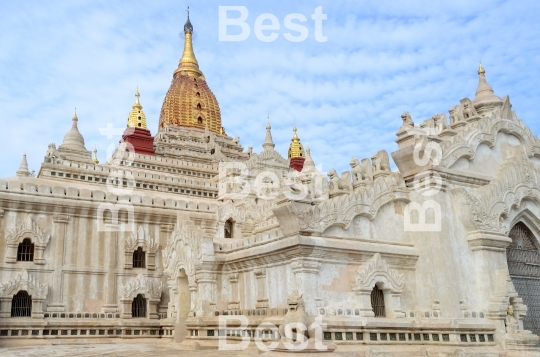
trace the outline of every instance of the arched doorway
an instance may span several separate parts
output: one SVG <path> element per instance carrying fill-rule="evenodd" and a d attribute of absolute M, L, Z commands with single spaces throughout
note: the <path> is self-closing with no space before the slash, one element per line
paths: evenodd
<path fill-rule="evenodd" d="M 178 279 L 178 312 L 177 316 L 179 319 L 185 320 L 189 315 L 191 308 L 191 293 L 189 287 L 189 283 L 188 278 L 184 269 L 179 272 Z"/>
<path fill-rule="evenodd" d="M 527 307 L 527 314 L 523 322 L 524 329 L 532 331 L 535 335 L 540 335 L 540 297 L 540 252 L 533 234 L 529 228 L 522 222 L 518 222 L 510 231 L 509 236 L 512 240 L 511 244 L 507 248 L 506 254 L 507 258 L 509 273 L 512 281 L 517 292 Z"/>

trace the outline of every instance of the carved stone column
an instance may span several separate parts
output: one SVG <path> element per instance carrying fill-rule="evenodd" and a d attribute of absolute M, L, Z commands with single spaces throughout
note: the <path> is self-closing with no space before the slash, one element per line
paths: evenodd
<path fill-rule="evenodd" d="M 230 300 L 228 304 L 228 309 L 233 310 L 239 309 L 240 307 L 239 299 L 238 295 L 238 273 L 230 273 L 229 276 L 230 287 L 231 291 Z"/>
<path fill-rule="evenodd" d="M 43 305 L 45 298 L 43 297 L 32 297 L 32 306 L 31 317 L 40 319 L 44 318 Z"/>
<path fill-rule="evenodd" d="M 298 292 L 302 295 L 305 305 L 305 310 L 307 314 L 316 315 L 317 311 L 316 300 L 319 294 L 319 287 L 318 274 L 321 265 L 319 261 L 312 260 L 308 260 L 304 258 L 295 259 L 291 264 L 291 266 L 296 278 Z"/>
<path fill-rule="evenodd" d="M 198 316 L 211 316 L 215 308 L 215 300 L 214 293 L 216 281 L 216 274 L 208 268 L 200 268 L 196 270 L 196 277 L 198 288 L 198 298 L 197 300 L 198 304 L 196 314 Z M 190 292 L 192 289 L 190 284 Z M 192 302 L 193 300 L 193 292 L 192 294 Z"/>
<path fill-rule="evenodd" d="M 198 286 L 196 283 L 195 283 L 188 285 L 190 293 L 190 316 L 195 316 L 195 312 L 197 309 Z"/>
<path fill-rule="evenodd" d="M 54 241 L 54 252 L 53 257 L 54 271 L 52 277 L 51 302 L 47 307 L 47 311 L 56 312 L 61 312 L 65 311 L 65 305 L 62 300 L 63 282 L 63 274 L 62 267 L 64 264 L 64 256 L 67 231 L 67 227 L 70 217 L 67 215 L 59 215 L 53 215 L 53 221 L 55 225 L 54 229 L 56 233 Z"/>
<path fill-rule="evenodd" d="M 254 270 L 254 274 L 256 278 L 257 282 L 257 299 L 256 308 L 269 308 L 266 286 L 266 268 L 258 268 Z"/>

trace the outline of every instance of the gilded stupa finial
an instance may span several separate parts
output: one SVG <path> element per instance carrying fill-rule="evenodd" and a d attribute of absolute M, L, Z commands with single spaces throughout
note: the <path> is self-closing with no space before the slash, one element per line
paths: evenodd
<path fill-rule="evenodd" d="M 479 75 L 481 74 L 485 74 L 485 70 L 484 69 L 481 61 L 480 60 L 479 65 L 478 73 Z"/>
<path fill-rule="evenodd" d="M 135 97 L 135 102 L 128 116 L 128 127 L 147 129 L 146 118 L 143 109 L 142 105 L 140 103 L 140 94 L 138 90 L 138 85 L 137 87 Z"/>
<path fill-rule="evenodd" d="M 93 158 L 92 160 L 96 165 L 100 163 L 99 162 L 97 158 L 97 148 L 96 145 L 93 151 L 94 155 L 93 154 Z"/>
<path fill-rule="evenodd" d="M 189 14 L 189 6 L 187 10 L 188 15 L 187 20 L 184 26 L 184 49 L 182 57 L 180 60 L 179 66 L 174 73 L 174 77 L 179 73 L 184 73 L 188 75 L 196 76 L 200 76 L 203 74 L 199 69 L 198 62 L 194 54 L 192 41 L 193 27 L 190 21 Z"/>
<path fill-rule="evenodd" d="M 137 86 L 135 96 L 136 98 L 135 105 L 140 105 L 140 93 L 138 91 L 138 84 Z"/>
<path fill-rule="evenodd" d="M 78 121 L 77 113 L 76 112 L 76 107 L 74 110 L 74 114 L 72 118 L 73 121 Z"/>

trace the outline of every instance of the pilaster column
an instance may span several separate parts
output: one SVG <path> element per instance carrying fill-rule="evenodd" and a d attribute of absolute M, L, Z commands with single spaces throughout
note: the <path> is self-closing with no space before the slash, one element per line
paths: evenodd
<path fill-rule="evenodd" d="M 105 233 L 105 238 L 108 243 L 107 246 L 107 268 L 106 281 L 104 290 L 106 293 L 106 302 L 101 309 L 103 313 L 118 312 L 118 307 L 116 299 L 116 279 L 117 257 L 117 246 L 119 231 L 109 231 Z M 131 311 L 131 307 L 129 310 Z"/>
<path fill-rule="evenodd" d="M 65 311 L 65 305 L 62 300 L 63 284 L 63 273 L 62 268 L 64 264 L 65 252 L 65 247 L 67 231 L 67 225 L 71 217 L 67 215 L 58 214 L 53 216 L 54 230 L 56 233 L 53 240 L 54 242 L 54 254 L 52 254 L 52 262 L 54 269 L 52 277 L 52 282 L 50 291 L 51 295 L 51 302 L 47 307 L 47 311 L 57 312 L 61 312 Z M 42 261 L 44 264 L 43 253 L 44 249 L 41 249 L 39 254 Z M 36 245 L 35 253 L 39 252 Z M 36 256 L 34 260 L 37 265 Z"/>
<path fill-rule="evenodd" d="M 512 242 L 505 234 L 485 231 L 474 231 L 469 233 L 467 239 L 474 258 L 474 273 L 476 277 L 476 285 L 475 294 L 477 294 L 476 300 L 483 305 L 472 307 L 480 309 L 488 310 L 490 301 L 493 296 L 493 292 L 506 287 L 506 281 L 502 277 L 498 278 L 495 272 L 500 271 L 507 272 L 507 264 L 505 254 L 507 246 Z"/>
<path fill-rule="evenodd" d="M 191 283 L 187 286 L 189 287 L 190 295 L 190 316 L 194 314 L 197 309 L 198 286 L 196 283 L 195 283 Z"/>
<path fill-rule="evenodd" d="M 254 270 L 254 274 L 256 278 L 257 282 L 257 299 L 256 308 L 269 308 L 266 286 L 266 268 L 258 268 Z"/>
<path fill-rule="evenodd" d="M 233 310 L 239 309 L 240 308 L 239 304 L 238 291 L 238 273 L 234 272 L 234 273 L 229 274 L 229 278 L 231 294 L 230 295 L 230 300 L 228 304 L 228 309 Z"/>
<path fill-rule="evenodd" d="M 196 269 L 196 276 L 198 288 L 198 296 L 197 300 L 198 304 L 196 314 L 198 316 L 210 316 L 212 315 L 216 305 L 215 301 L 214 292 L 216 281 L 216 276 L 215 272 L 208 269 L 202 268 Z M 192 290 L 191 285 L 190 287 L 190 292 Z M 193 298 L 193 292 L 192 295 Z"/>
<path fill-rule="evenodd" d="M 12 297 L 13 296 L 6 296 L 4 297 L 0 297 L 0 318 L 7 318 L 11 317 Z"/>
<path fill-rule="evenodd" d="M 32 306 L 31 317 L 34 318 L 40 319 L 44 318 L 43 305 L 45 298 L 32 297 Z"/>
<path fill-rule="evenodd" d="M 297 283 L 298 291 L 302 295 L 305 305 L 305 310 L 307 314 L 316 315 L 317 311 L 316 300 L 318 296 L 319 287 L 318 274 L 321 265 L 319 261 L 312 260 L 308 260 L 304 258 L 299 258 L 294 260 L 291 264 L 292 269 L 295 275 Z"/>

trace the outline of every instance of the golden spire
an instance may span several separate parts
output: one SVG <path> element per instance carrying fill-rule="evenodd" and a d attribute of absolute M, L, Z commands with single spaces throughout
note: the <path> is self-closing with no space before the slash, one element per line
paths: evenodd
<path fill-rule="evenodd" d="M 189 75 L 197 76 L 202 76 L 202 73 L 199 69 L 198 62 L 195 56 L 193 49 L 192 37 L 193 31 L 193 27 L 190 21 L 189 16 L 189 6 L 187 10 L 188 15 L 187 20 L 184 26 L 184 35 L 185 39 L 184 46 L 184 50 L 177 69 L 174 73 L 173 77 L 177 75 L 177 73 L 183 72 Z"/>
<path fill-rule="evenodd" d="M 288 158 L 292 159 L 293 158 L 305 158 L 305 155 L 303 147 L 297 134 L 297 129 L 295 125 L 293 128 L 293 133 L 294 131 L 293 137 L 291 140 L 291 142 L 288 153 Z"/>
<path fill-rule="evenodd" d="M 136 99 L 131 111 L 128 117 L 128 127 L 147 129 L 146 118 L 144 113 L 142 109 L 143 108 L 140 102 L 140 95 L 138 91 L 138 85 L 135 95 Z"/>
<path fill-rule="evenodd" d="M 73 121 L 78 121 L 78 118 L 76 112 L 76 107 L 74 110 L 74 116 L 72 118 Z"/>
<path fill-rule="evenodd" d="M 99 162 L 97 158 L 97 148 L 96 146 L 93 152 L 94 153 L 93 157 L 92 161 L 93 159 L 94 164 L 97 164 L 95 165 L 99 164 Z"/>
<path fill-rule="evenodd" d="M 478 72 L 479 76 L 481 74 L 485 74 L 485 71 L 482 65 L 481 60 L 480 62 Z"/>

